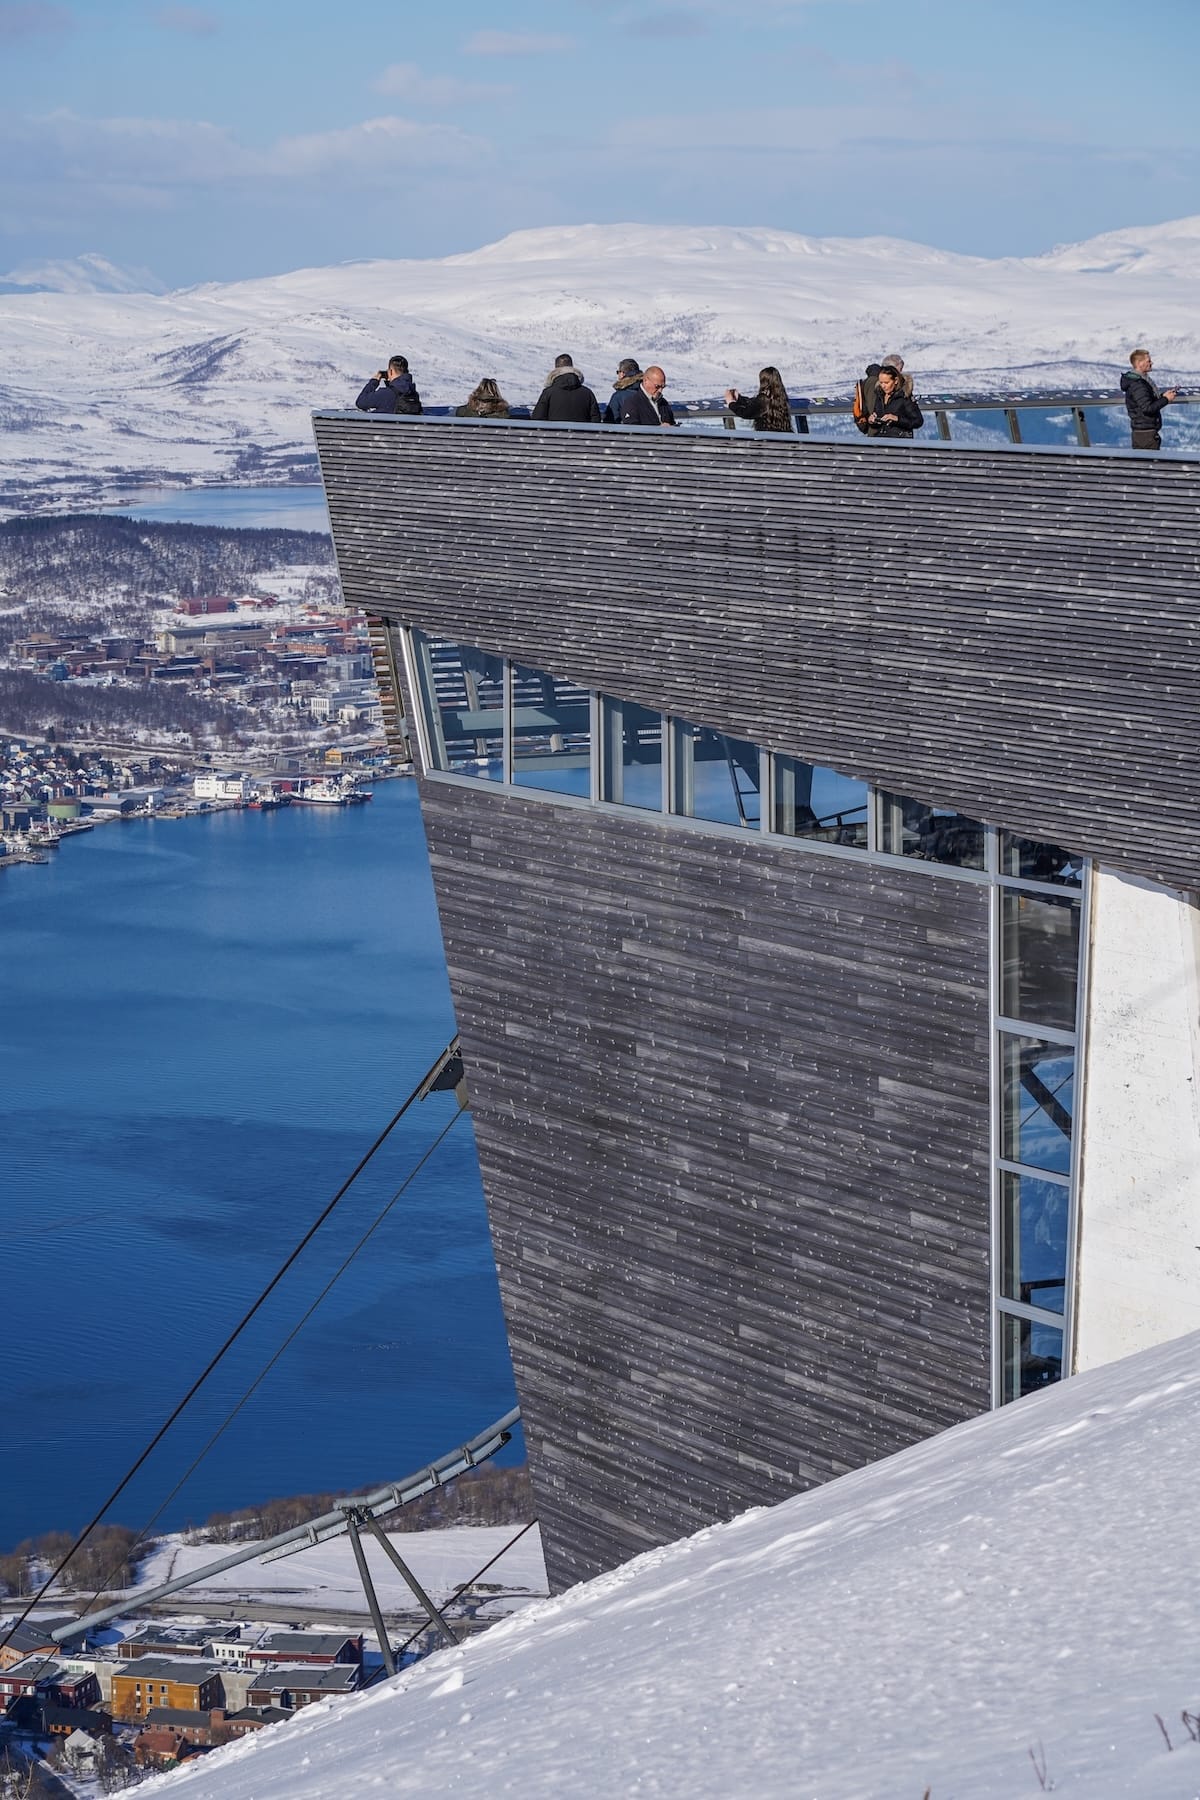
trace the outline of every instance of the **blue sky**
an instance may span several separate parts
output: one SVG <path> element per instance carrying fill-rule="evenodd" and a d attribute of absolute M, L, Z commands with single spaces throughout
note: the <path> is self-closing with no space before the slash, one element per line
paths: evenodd
<path fill-rule="evenodd" d="M 0 0 L 0 269 L 90 250 L 149 268 L 173 285 L 262 274 L 359 257 L 439 255 L 483 244 L 518 228 L 584 221 L 764 225 L 823 235 L 885 233 L 979 254 L 1031 253 L 1112 228 L 1200 213 L 1200 131 L 1190 90 L 1200 66 L 1200 0 L 737 0 L 446 0 L 441 6 L 388 0 Z"/>

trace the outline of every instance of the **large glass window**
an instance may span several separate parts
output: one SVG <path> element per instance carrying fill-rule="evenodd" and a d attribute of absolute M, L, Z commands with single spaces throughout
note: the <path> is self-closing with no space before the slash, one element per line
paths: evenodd
<path fill-rule="evenodd" d="M 1063 1372 L 1063 1332 L 1054 1326 L 1006 1313 L 1001 1319 L 1002 1335 L 1002 1398 L 1005 1402 L 1017 1399 L 1059 1380 Z"/>
<path fill-rule="evenodd" d="M 1021 879 L 1077 888 L 1083 883 L 1083 858 L 1056 845 L 1023 838 L 1004 831 L 999 833 L 999 862 L 1002 875 Z"/>
<path fill-rule="evenodd" d="M 496 780 L 503 780 L 504 694 L 504 659 L 488 652 L 436 640 L 414 631 L 413 644 L 433 767 L 452 773 Z"/>
<path fill-rule="evenodd" d="M 1003 1157 L 1027 1166 L 1067 1175 L 1070 1171 L 1074 1090 L 1075 1052 L 1073 1047 L 1005 1032 L 1001 1032 L 1001 1133 Z"/>
<path fill-rule="evenodd" d="M 948 809 L 940 808 L 907 798 L 880 794 L 882 845 L 884 852 L 957 866 L 984 869 L 986 861 L 986 826 Z"/>
<path fill-rule="evenodd" d="M 1080 908 L 1074 897 L 1034 894 L 1014 887 L 1001 890 L 1001 1012 L 1010 1019 L 1069 1032 L 1075 1031 L 1079 960 Z"/>
<path fill-rule="evenodd" d="M 512 744 L 512 783 L 588 798 L 591 786 L 591 709 L 588 691 L 535 669 L 513 664 L 511 670 Z"/>
<path fill-rule="evenodd" d="M 1064 1311 L 1070 1192 L 1067 1183 L 1005 1170 L 1001 1174 L 1001 1290 L 1004 1298 L 1059 1314 Z"/>
<path fill-rule="evenodd" d="M 603 727 L 602 798 L 614 803 L 661 811 L 663 806 L 663 718 L 661 714 L 629 702 L 606 700 L 601 702 Z"/>
<path fill-rule="evenodd" d="M 784 835 L 861 848 L 867 847 L 868 785 L 821 766 L 812 765 L 786 756 L 776 755 L 772 758 L 773 776 L 771 828 Z"/>
<path fill-rule="evenodd" d="M 672 811 L 680 815 L 756 829 L 761 819 L 761 753 L 755 745 L 684 721 L 674 719 L 671 724 L 672 766 Z"/>

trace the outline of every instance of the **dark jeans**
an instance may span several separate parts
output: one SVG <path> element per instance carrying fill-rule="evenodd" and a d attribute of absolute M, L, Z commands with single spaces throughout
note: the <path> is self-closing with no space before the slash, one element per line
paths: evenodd
<path fill-rule="evenodd" d="M 1154 430 L 1135 430 L 1131 430 L 1132 444 L 1133 449 L 1150 450 L 1159 450 L 1162 446 L 1161 432 Z"/>

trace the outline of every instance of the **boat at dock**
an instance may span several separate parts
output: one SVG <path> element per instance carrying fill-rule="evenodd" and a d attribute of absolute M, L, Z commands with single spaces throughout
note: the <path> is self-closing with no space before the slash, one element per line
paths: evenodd
<path fill-rule="evenodd" d="M 291 801 L 295 803 L 341 806 L 366 802 L 374 797 L 371 791 L 360 787 L 352 780 L 345 777 L 326 777 L 291 793 Z"/>

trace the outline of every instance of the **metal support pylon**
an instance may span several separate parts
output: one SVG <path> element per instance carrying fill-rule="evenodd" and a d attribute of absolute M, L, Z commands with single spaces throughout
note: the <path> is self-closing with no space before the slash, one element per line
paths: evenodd
<path fill-rule="evenodd" d="M 408 1585 L 432 1622 L 452 1645 L 458 1642 L 457 1636 L 440 1611 L 425 1591 L 373 1516 L 366 1516 L 362 1522 L 376 1539 Z"/>
<path fill-rule="evenodd" d="M 367 1516 L 347 1510 L 346 1521 L 359 1574 L 381 1651 L 386 1672 L 390 1677 L 396 1673 L 395 1661 L 374 1586 L 366 1560 L 359 1532 L 359 1520 Z"/>

